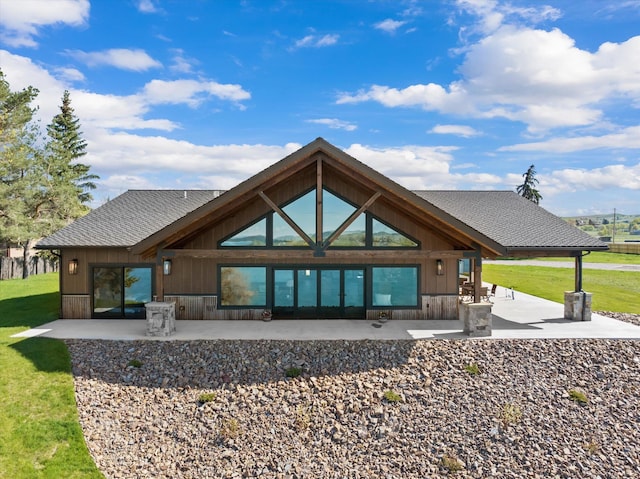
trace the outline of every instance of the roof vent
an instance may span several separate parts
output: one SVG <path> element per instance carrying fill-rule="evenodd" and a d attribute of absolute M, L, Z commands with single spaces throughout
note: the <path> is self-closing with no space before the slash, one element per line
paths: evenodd
<path fill-rule="evenodd" d="M 187 199 L 187 192 L 188 191 L 184 190 L 184 199 Z"/>

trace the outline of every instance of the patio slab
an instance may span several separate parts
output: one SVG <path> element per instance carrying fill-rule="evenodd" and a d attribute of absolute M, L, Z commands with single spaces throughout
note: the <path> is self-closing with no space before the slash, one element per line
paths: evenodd
<path fill-rule="evenodd" d="M 469 337 L 463 333 L 463 323 L 458 320 L 391 320 L 384 323 L 365 320 L 273 320 L 268 322 L 260 321 L 176 321 L 177 333 L 167 337 L 146 337 L 146 320 L 94 320 L 57 320 L 17 334 L 15 337 L 29 337 L 38 336 L 62 339 L 147 340 L 165 341 L 170 340 L 212 340 L 217 339 L 240 340 L 350 340 L 376 339 L 380 340 L 407 339 L 462 339 Z M 479 340 L 502 339 L 585 338 L 640 339 L 640 326 L 594 314 L 591 321 L 573 321 L 564 319 L 564 305 L 536 297 L 498 287 L 493 302 L 493 336 Z"/>

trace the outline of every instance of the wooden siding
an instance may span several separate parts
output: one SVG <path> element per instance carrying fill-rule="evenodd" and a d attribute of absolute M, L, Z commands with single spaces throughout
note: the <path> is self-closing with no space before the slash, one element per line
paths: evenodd
<path fill-rule="evenodd" d="M 423 308 L 426 312 L 426 319 L 433 320 L 449 320 L 458 319 L 459 296 L 448 295 L 438 296 L 425 295 L 423 298 Z"/>
<path fill-rule="evenodd" d="M 91 319 L 91 299 L 89 295 L 70 295 L 66 294 L 62 296 L 62 318 L 67 319 Z"/>
<path fill-rule="evenodd" d="M 165 295 L 164 302 L 176 302 L 176 319 L 181 320 L 200 320 L 221 319 L 217 317 L 217 296 L 196 296 L 174 295 Z"/>

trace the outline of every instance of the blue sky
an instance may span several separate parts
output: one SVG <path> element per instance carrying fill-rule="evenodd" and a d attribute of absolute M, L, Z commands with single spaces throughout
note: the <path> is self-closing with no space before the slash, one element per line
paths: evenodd
<path fill-rule="evenodd" d="M 640 214 L 640 0 L 527 1 L 469 0 L 418 1 L 384 0 L 269 1 L 95 0 L 0 0 L 0 65 L 13 91 L 30 85 L 39 89 L 38 114 L 44 127 L 59 110 L 63 90 L 68 89 L 89 150 L 84 160 L 100 178 L 94 196 L 96 205 L 131 188 L 228 189 L 320 136 L 410 189 L 514 189 L 531 163 L 536 166 L 543 207 L 559 215 L 612 213 Z"/>

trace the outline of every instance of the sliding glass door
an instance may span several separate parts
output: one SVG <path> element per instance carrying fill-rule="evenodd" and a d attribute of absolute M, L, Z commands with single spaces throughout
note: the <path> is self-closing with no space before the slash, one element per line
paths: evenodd
<path fill-rule="evenodd" d="M 93 267 L 93 318 L 145 318 L 146 314 L 144 304 L 152 300 L 152 267 L 103 266 L 105 267 Z"/>

